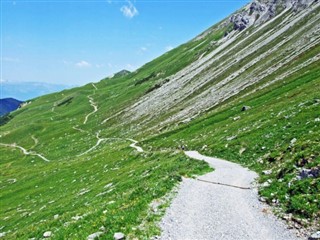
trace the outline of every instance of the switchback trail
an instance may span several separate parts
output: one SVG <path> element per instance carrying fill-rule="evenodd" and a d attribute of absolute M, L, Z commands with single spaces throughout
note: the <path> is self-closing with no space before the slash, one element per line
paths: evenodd
<path fill-rule="evenodd" d="M 255 172 L 246 169 L 237 164 L 211 157 L 207 157 L 200 154 L 196 151 L 189 151 L 184 153 L 190 157 L 199 160 L 203 160 L 209 163 L 215 170 L 212 172 L 194 179 L 183 179 L 176 197 L 171 204 L 160 224 L 162 231 L 161 240 L 207 240 L 216 239 L 233 240 L 237 239 L 272 240 L 285 240 L 289 239 L 294 240 L 299 239 L 291 230 L 287 229 L 285 223 L 276 218 L 268 209 L 268 207 L 261 203 L 258 199 L 257 189 L 252 187 L 252 183 L 257 176 Z"/>
<path fill-rule="evenodd" d="M 134 148 L 139 152 L 144 152 L 144 150 L 140 147 L 135 145 L 139 142 L 133 139 L 128 138 L 127 140 L 131 141 L 133 143 L 129 145 L 131 146 L 130 147 Z"/>
<path fill-rule="evenodd" d="M 11 144 L 8 144 L 0 143 L 1 146 L 9 147 L 13 148 L 17 148 L 21 150 L 22 151 L 24 155 L 30 155 L 37 156 L 43 160 L 47 162 L 50 162 L 50 160 L 49 160 L 40 154 L 37 153 L 32 151 L 29 151 L 24 148 L 20 146 L 15 143 Z"/>

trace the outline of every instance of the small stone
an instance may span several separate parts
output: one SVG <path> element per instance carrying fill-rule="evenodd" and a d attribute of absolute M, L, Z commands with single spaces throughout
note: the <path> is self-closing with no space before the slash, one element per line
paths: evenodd
<path fill-rule="evenodd" d="M 241 110 L 242 111 L 246 111 L 252 108 L 249 106 L 243 106 Z"/>
<path fill-rule="evenodd" d="M 310 240 L 319 240 L 320 238 L 320 231 L 318 231 L 314 233 L 307 239 Z"/>
<path fill-rule="evenodd" d="M 240 119 L 242 117 L 238 116 L 236 117 L 234 117 L 233 120 L 236 121 Z"/>
<path fill-rule="evenodd" d="M 102 232 L 95 232 L 97 233 L 90 234 L 87 238 L 87 240 L 93 240 L 99 237 L 105 233 Z"/>
<path fill-rule="evenodd" d="M 260 197 L 259 200 L 262 202 L 266 202 L 266 199 L 264 197 Z"/>
<path fill-rule="evenodd" d="M 114 239 L 117 240 L 121 240 L 125 239 L 125 235 L 123 233 L 119 232 L 118 232 L 114 234 Z"/>
<path fill-rule="evenodd" d="M 237 138 L 237 136 L 229 136 L 231 137 L 227 137 L 226 140 L 229 141 L 230 141 Z"/>
<path fill-rule="evenodd" d="M 269 182 L 265 182 L 261 185 L 264 187 L 269 187 L 270 185 L 270 183 Z"/>
<path fill-rule="evenodd" d="M 106 232 L 106 228 L 103 226 L 102 225 L 99 229 L 100 231 L 105 232 Z"/>
<path fill-rule="evenodd" d="M 50 231 L 46 231 L 43 235 L 44 238 L 50 238 L 52 236 L 52 232 Z"/>
<path fill-rule="evenodd" d="M 272 172 L 271 168 L 270 170 L 265 170 L 261 172 L 265 175 L 270 175 Z"/>
<path fill-rule="evenodd" d="M 77 216 L 79 215 L 73 217 L 70 219 L 77 221 L 83 218 L 82 216 Z"/>
<path fill-rule="evenodd" d="M 263 146 L 262 145 L 261 150 L 265 150 L 266 148 L 267 147 Z"/>
<path fill-rule="evenodd" d="M 54 220 L 57 220 L 59 218 L 59 214 L 55 214 L 57 215 L 54 215 Z"/>
<path fill-rule="evenodd" d="M 6 234 L 6 232 L 1 232 L 0 234 L 0 238 L 5 236 Z"/>
<path fill-rule="evenodd" d="M 290 142 L 291 145 L 294 145 L 296 143 L 297 139 L 295 138 L 293 138 Z"/>

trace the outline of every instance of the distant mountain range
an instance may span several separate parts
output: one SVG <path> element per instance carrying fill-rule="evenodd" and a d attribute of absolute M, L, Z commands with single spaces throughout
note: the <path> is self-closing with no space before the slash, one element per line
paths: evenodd
<path fill-rule="evenodd" d="M 5 114 L 15 110 L 19 108 L 20 104 L 23 103 L 23 102 L 13 98 L 3 98 L 5 99 L 0 99 L 0 116 L 6 115 Z"/>
<path fill-rule="evenodd" d="M 36 82 L 1 82 L 1 94 L 0 98 L 12 98 L 19 99 L 24 101 L 43 95 L 55 92 L 57 92 L 73 86 L 71 86 L 60 84 L 55 84 Z"/>

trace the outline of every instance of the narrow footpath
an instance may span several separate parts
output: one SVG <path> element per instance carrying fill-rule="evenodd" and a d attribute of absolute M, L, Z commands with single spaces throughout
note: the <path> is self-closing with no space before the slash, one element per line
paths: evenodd
<path fill-rule="evenodd" d="M 24 155 L 31 155 L 36 156 L 47 162 L 51 162 L 47 158 L 40 154 L 32 151 L 29 151 L 24 148 L 20 146 L 15 143 L 11 144 L 8 144 L 0 143 L 1 146 L 13 148 L 17 148 L 21 150 Z"/>
<path fill-rule="evenodd" d="M 255 172 L 249 170 L 237 164 L 211 157 L 207 157 L 200 154 L 196 151 L 189 151 L 184 153 L 190 157 L 199 160 L 203 160 L 209 163 L 215 170 L 212 172 L 194 179 L 183 179 L 176 197 L 172 202 L 160 224 L 162 232 L 160 239 L 165 240 L 210 240 L 214 239 L 233 240 L 294 240 L 299 239 L 292 230 L 287 229 L 286 224 L 274 216 L 266 205 L 261 203 L 258 199 L 257 189 L 253 187 L 252 183 L 257 176 Z"/>
<path fill-rule="evenodd" d="M 86 124 L 90 115 L 91 115 L 98 111 L 98 108 L 95 102 L 94 103 L 94 99 L 90 96 L 88 96 L 89 101 L 90 105 L 94 108 L 94 110 L 85 116 L 85 120 L 84 120 L 83 124 Z"/>
<path fill-rule="evenodd" d="M 144 152 L 144 150 L 140 147 L 135 145 L 138 144 L 138 141 L 137 141 L 133 139 L 128 138 L 127 140 L 131 141 L 133 143 L 129 145 L 131 146 L 130 147 L 134 148 L 139 152 Z"/>
<path fill-rule="evenodd" d="M 76 156 L 81 156 L 86 154 L 90 152 L 99 146 L 103 141 L 108 140 L 105 138 L 100 138 L 100 132 L 99 130 L 96 134 L 97 143 L 92 147 L 84 152 Z"/>

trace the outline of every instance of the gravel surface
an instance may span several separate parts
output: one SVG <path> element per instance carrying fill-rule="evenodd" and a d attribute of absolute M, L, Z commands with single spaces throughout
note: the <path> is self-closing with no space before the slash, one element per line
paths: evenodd
<path fill-rule="evenodd" d="M 237 164 L 226 161 L 204 156 L 195 151 L 187 151 L 186 155 L 195 159 L 207 161 L 216 170 L 208 174 L 201 176 L 197 179 L 184 179 L 183 180 L 177 195 L 168 209 L 160 224 L 162 231 L 160 239 L 165 240 L 171 239 L 176 240 L 187 240 L 224 239 L 241 240 L 246 239 L 262 240 L 273 239 L 278 240 L 299 239 L 292 230 L 287 229 L 286 224 L 273 215 L 267 205 L 261 203 L 258 199 L 257 189 L 253 188 L 252 183 L 257 176 L 257 174 Z M 211 183 L 200 181 L 198 179 L 213 182 Z M 226 184 L 232 186 L 221 185 Z"/>

